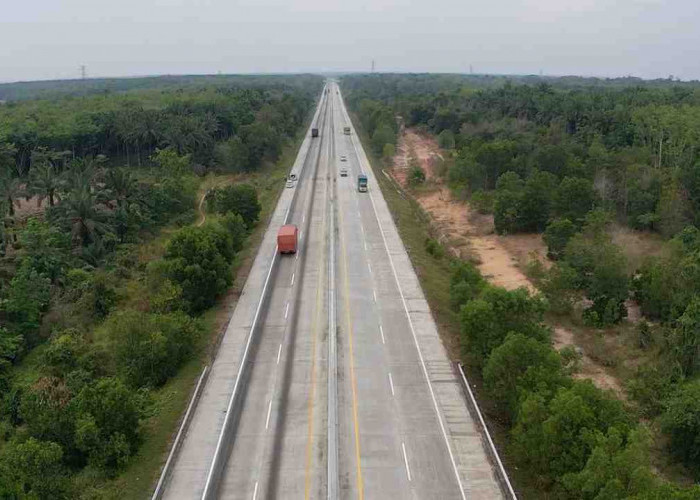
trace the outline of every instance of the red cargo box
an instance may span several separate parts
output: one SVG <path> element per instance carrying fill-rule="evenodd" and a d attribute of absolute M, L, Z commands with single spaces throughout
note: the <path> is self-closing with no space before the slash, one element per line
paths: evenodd
<path fill-rule="evenodd" d="M 298 228 L 294 225 L 283 225 L 279 230 L 277 239 L 278 249 L 280 253 L 296 253 L 297 249 L 298 235 Z"/>

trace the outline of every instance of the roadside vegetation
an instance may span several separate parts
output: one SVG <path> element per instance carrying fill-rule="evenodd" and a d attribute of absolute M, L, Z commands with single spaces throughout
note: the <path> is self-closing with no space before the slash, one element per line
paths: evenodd
<path fill-rule="evenodd" d="M 256 85 L 205 85 L 168 90 L 147 89 L 122 93 L 45 101 L 29 100 L 0 106 L 0 207 L 3 219 L 0 238 L 0 498 L 146 498 L 209 344 L 216 323 L 212 309 L 231 286 L 248 251 L 251 234 L 259 241 L 259 222 L 274 204 L 285 168 L 280 159 L 297 138 L 323 82 L 320 78 L 273 78 Z M 194 225 L 197 206 L 210 212 L 202 225 Z M 217 174 L 223 181 L 201 190 Z"/>
<path fill-rule="evenodd" d="M 664 446 L 689 477 L 700 478 L 700 451 L 693 437 L 698 430 L 698 309 L 698 280 L 694 273 L 700 249 L 696 225 L 700 219 L 700 208 L 695 204 L 696 172 L 700 165 L 700 85 L 658 81 L 547 79 L 516 82 L 449 75 L 370 75 L 344 77 L 342 85 L 376 159 L 395 146 L 402 126 L 418 127 L 433 134 L 446 152 L 447 178 L 454 194 L 468 198 L 481 213 L 492 213 L 497 233 L 542 232 L 551 262 L 535 261 L 528 271 L 541 293 L 533 295 L 524 289 L 508 291 L 488 284 L 470 263 L 453 262 L 452 281 L 444 272 L 446 257 L 428 223 L 422 228 L 425 258 L 399 215 L 403 201 L 384 189 L 436 316 L 447 332 L 453 354 L 461 358 L 474 378 L 483 381 L 481 396 L 498 433 L 511 470 L 527 498 L 698 498 L 699 490 L 672 484 L 658 474 L 656 448 Z M 622 329 L 635 340 L 628 350 L 608 354 L 625 367 L 625 402 L 575 377 L 580 355 L 574 349 L 553 350 L 550 316 L 589 326 L 591 334 L 603 338 Z M 612 225 L 653 233 L 666 242 L 660 255 L 629 261 L 629 250 L 614 243 Z M 430 271 L 443 273 L 440 278 L 421 272 L 428 255 L 444 263 Z M 631 325 L 626 319 L 629 303 L 638 303 L 643 318 Z M 424 178 L 411 167 L 406 185 L 419 190 Z M 452 309 L 451 315 L 444 312 L 446 302 Z"/>

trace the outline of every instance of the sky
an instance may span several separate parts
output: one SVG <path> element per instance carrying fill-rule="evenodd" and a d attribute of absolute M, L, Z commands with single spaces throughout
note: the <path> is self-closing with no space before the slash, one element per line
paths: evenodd
<path fill-rule="evenodd" d="M 700 79 L 700 0 L 247 0 L 0 0 L 0 82 L 80 77 L 83 64 L 88 77 L 125 76 L 168 74 L 369 71 L 374 59 L 377 72 L 462 72 L 509 74 L 575 75 L 610 77 L 631 75 L 646 78 Z"/>

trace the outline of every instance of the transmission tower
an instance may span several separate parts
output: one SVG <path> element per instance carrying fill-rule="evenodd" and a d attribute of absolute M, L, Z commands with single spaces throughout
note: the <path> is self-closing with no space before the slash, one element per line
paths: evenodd
<path fill-rule="evenodd" d="M 81 65 L 80 68 L 81 73 L 81 77 L 84 81 L 86 78 L 86 65 Z"/>
<path fill-rule="evenodd" d="M 372 59 L 371 66 L 371 72 L 373 73 L 375 70 L 375 61 L 376 60 Z"/>

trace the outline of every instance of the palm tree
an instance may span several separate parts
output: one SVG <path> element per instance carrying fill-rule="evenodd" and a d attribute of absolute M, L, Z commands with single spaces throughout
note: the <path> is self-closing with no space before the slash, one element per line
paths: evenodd
<path fill-rule="evenodd" d="M 50 206 L 53 207 L 56 199 L 60 200 L 58 192 L 64 185 L 64 181 L 57 171 L 53 164 L 49 162 L 45 162 L 38 165 L 33 166 L 30 172 L 29 192 L 37 196 L 40 205 L 44 199 L 48 198 Z"/>
<path fill-rule="evenodd" d="M 21 183 L 20 179 L 11 177 L 10 173 L 6 171 L 0 174 L 0 197 L 6 201 L 6 207 L 11 218 L 15 215 L 15 211 L 14 207 L 17 202 L 17 199 L 23 196 L 25 192 Z"/>
<path fill-rule="evenodd" d="M 85 247 L 93 243 L 103 234 L 110 230 L 110 226 L 108 222 L 108 213 L 99 207 L 100 203 L 99 196 L 93 192 L 90 187 L 80 186 L 78 188 L 70 192 L 62 202 L 60 208 L 62 209 L 63 217 L 70 225 L 71 229 L 71 234 L 73 241 Z"/>
<path fill-rule="evenodd" d="M 120 168 L 108 169 L 104 177 L 105 182 L 105 187 L 110 198 L 116 200 L 117 206 L 121 207 L 127 200 L 135 195 L 137 190 L 136 181 L 128 170 Z"/>

